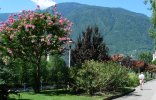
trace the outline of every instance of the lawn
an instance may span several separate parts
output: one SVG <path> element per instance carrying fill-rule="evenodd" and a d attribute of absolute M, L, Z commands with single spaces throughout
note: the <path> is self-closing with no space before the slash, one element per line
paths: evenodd
<path fill-rule="evenodd" d="M 20 99 L 18 99 L 18 96 L 12 94 L 10 95 L 9 96 L 10 99 L 8 100 L 18 100 L 16 99 L 21 100 L 100 100 L 104 99 L 104 96 L 92 96 L 78 95 L 74 95 L 70 94 L 67 92 L 61 91 L 63 90 L 59 91 L 58 90 L 56 91 L 53 90 L 49 91 L 42 91 L 42 92 L 38 94 L 34 94 L 33 92 L 26 92 L 20 93 Z"/>
<path fill-rule="evenodd" d="M 14 94 L 9 95 L 9 99 L 10 98 L 9 100 L 98 100 L 102 100 L 108 97 L 115 96 L 113 95 L 118 95 L 122 93 L 124 93 L 128 91 L 129 91 L 133 90 L 129 88 L 126 88 L 122 89 L 118 89 L 121 91 L 115 92 L 105 92 L 105 95 L 103 92 L 102 96 L 94 96 L 82 95 L 78 95 L 72 94 L 68 91 L 66 90 L 47 90 L 41 91 L 41 93 L 36 94 L 32 92 L 21 92 L 20 95 L 20 99 L 19 98 L 17 95 L 12 95 Z"/>

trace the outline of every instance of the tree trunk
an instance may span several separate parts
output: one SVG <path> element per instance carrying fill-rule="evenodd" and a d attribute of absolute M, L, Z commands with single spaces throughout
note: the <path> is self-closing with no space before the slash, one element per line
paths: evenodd
<path fill-rule="evenodd" d="M 41 81 L 41 77 L 40 72 L 41 74 L 40 70 L 41 64 L 40 63 L 41 59 L 39 59 L 36 64 L 34 71 L 34 81 L 33 85 L 34 91 L 35 93 L 39 93 L 40 91 Z"/>
<path fill-rule="evenodd" d="M 151 78 L 153 78 L 153 72 L 151 72 Z"/>

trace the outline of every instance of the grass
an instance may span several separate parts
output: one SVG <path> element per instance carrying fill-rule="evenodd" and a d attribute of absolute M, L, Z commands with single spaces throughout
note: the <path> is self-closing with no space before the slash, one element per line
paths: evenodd
<path fill-rule="evenodd" d="M 37 94 L 36 94 L 32 92 L 24 92 L 20 93 L 20 99 L 19 98 L 18 96 L 12 94 L 10 95 L 9 96 L 10 99 L 9 100 L 103 100 L 108 97 L 112 97 L 111 96 L 122 94 L 121 93 L 129 91 L 131 89 L 119 89 L 122 91 L 118 92 L 106 92 L 101 94 L 103 95 L 99 96 L 95 96 L 81 95 L 76 95 L 72 94 L 65 90 L 50 90 L 42 91 L 41 93 Z"/>
<path fill-rule="evenodd" d="M 102 100 L 102 98 L 94 97 L 81 96 L 69 95 L 63 95 L 55 96 L 57 95 L 53 96 L 49 96 L 41 94 L 37 94 L 27 93 L 22 93 L 21 95 L 21 99 L 19 100 Z M 13 98 L 13 95 L 10 100 L 15 100 L 19 98 L 15 97 L 17 98 Z"/>
<path fill-rule="evenodd" d="M 26 92 L 20 93 L 20 99 L 19 98 L 18 96 L 12 94 L 10 95 L 9 96 L 10 99 L 9 100 L 101 100 L 105 97 L 101 96 L 95 96 L 79 95 L 73 95 L 67 92 L 68 91 L 59 90 L 55 91 L 57 90 L 48 90 L 50 91 L 46 90 L 48 91 L 42 91 L 42 92 L 38 94 L 34 94 L 33 92 Z"/>

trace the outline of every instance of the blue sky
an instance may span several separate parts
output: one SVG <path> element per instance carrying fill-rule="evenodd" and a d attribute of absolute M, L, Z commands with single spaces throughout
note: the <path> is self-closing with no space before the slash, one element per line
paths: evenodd
<path fill-rule="evenodd" d="M 124 8 L 131 11 L 144 14 L 150 17 L 152 12 L 153 11 L 148 10 L 149 6 L 149 3 L 148 5 L 144 5 L 144 0 L 53 0 L 55 1 L 49 0 L 0 0 L 0 13 L 8 13 L 19 12 L 23 10 L 33 10 L 35 9 L 37 4 L 41 6 L 42 9 L 46 8 L 46 6 L 48 6 L 53 5 L 56 1 L 56 3 L 69 2 L 75 2 L 84 4 L 100 6 L 107 7 L 117 7 Z"/>

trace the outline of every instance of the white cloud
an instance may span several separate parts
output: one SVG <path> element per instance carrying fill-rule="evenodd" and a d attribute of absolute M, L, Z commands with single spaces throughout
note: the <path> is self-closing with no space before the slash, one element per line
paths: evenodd
<path fill-rule="evenodd" d="M 50 0 L 30 0 L 33 1 L 35 3 L 37 4 L 35 5 L 39 5 L 41 9 L 43 9 L 47 8 L 56 4 L 54 1 Z"/>

